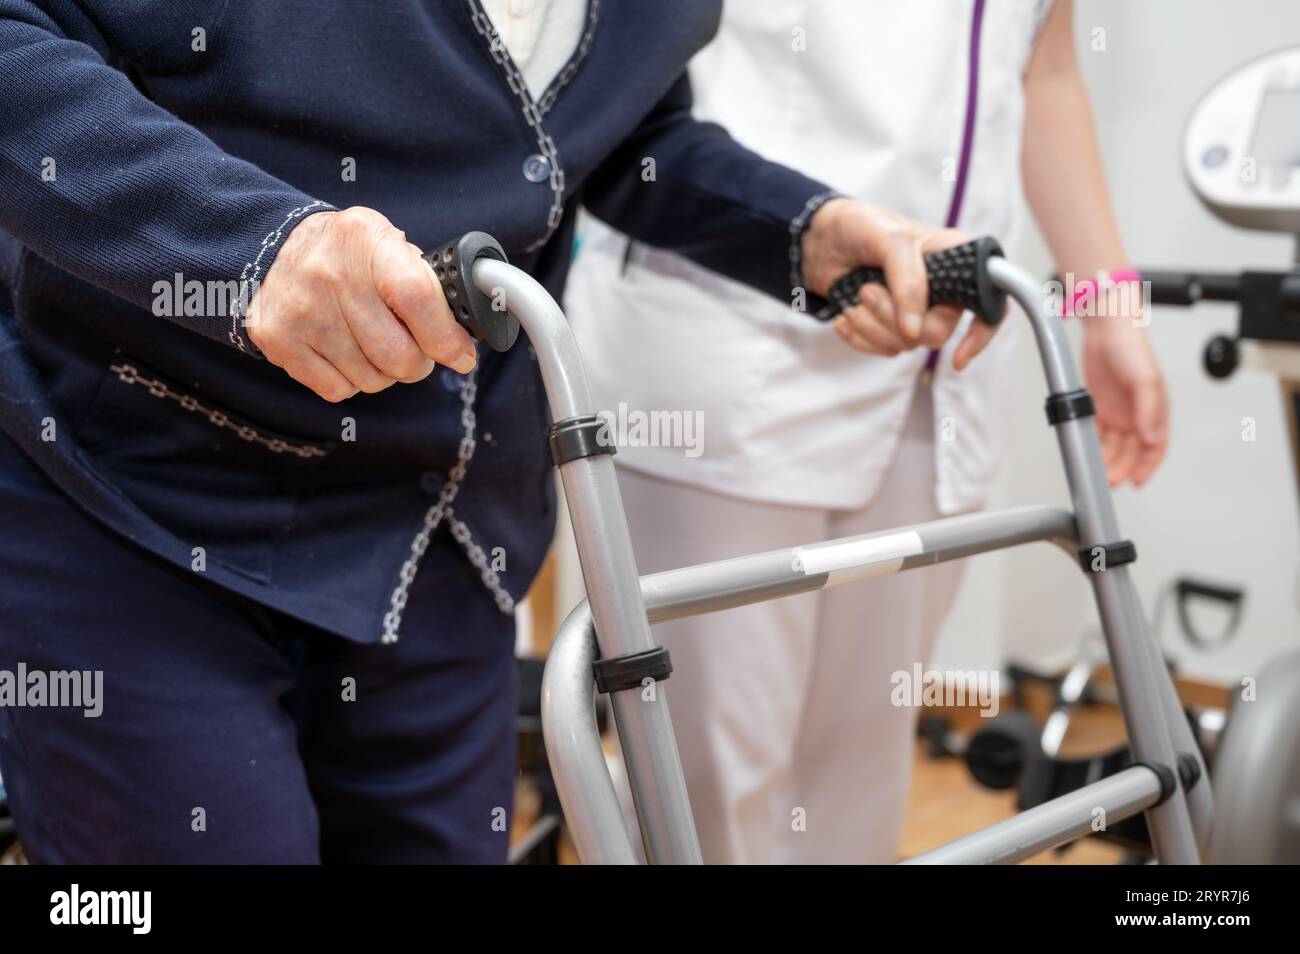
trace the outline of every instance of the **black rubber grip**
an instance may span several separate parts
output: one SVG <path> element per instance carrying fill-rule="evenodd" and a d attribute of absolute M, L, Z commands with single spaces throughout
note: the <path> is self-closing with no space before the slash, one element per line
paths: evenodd
<path fill-rule="evenodd" d="M 423 259 L 430 265 L 441 285 L 448 304 L 457 320 L 470 334 L 498 352 L 506 351 L 514 344 L 519 332 L 518 320 L 503 306 L 479 290 L 472 280 L 470 273 L 474 262 L 486 255 L 506 263 L 507 257 L 498 242 L 485 232 L 473 231 L 426 254 Z"/>
<path fill-rule="evenodd" d="M 950 305 L 970 310 L 991 326 L 1002 320 L 1006 307 L 1007 294 L 994 285 L 986 268 L 989 258 L 1004 255 L 999 243 L 991 237 L 980 237 L 964 244 L 925 255 L 930 307 Z M 863 285 L 871 283 L 886 284 L 883 270 L 873 267 L 860 267 L 835 281 L 827 296 L 828 304 L 814 314 L 819 321 L 830 321 L 846 308 L 858 303 L 858 292 Z"/>

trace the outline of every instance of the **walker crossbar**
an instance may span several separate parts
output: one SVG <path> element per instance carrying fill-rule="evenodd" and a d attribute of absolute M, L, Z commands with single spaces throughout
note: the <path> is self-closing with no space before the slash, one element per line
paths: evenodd
<path fill-rule="evenodd" d="M 1205 767 L 1167 671 L 1150 633 L 1127 565 L 1105 565 L 1105 555 L 1124 551 L 1092 417 L 1083 412 L 1052 419 L 1071 493 L 1071 510 L 1040 507 L 961 516 L 905 528 L 638 577 L 611 455 L 603 447 L 558 460 L 588 597 L 562 625 L 547 663 L 543 700 L 544 731 L 559 794 L 581 858 L 586 862 L 631 863 L 636 857 L 599 744 L 593 702 L 593 662 L 653 652 L 651 621 L 718 610 L 1038 540 L 1050 540 L 1095 560 L 1084 565 L 1099 611 L 1135 766 L 914 860 L 945 862 L 1011 862 L 1089 832 L 1100 808 L 1111 823 L 1144 810 L 1154 852 L 1162 863 L 1197 863 L 1208 842 L 1213 810 Z M 647 858 L 653 863 L 699 863 L 701 857 L 669 714 L 667 682 L 648 692 L 638 685 L 609 694 Z M 532 277 L 491 255 L 458 264 L 493 303 L 501 301 L 528 334 L 536 353 L 557 430 L 594 413 L 577 344 L 557 303 Z M 1031 275 L 993 254 L 970 280 L 996 286 L 1021 304 L 1034 330 L 1051 400 L 1083 390 L 1060 320 L 1058 302 Z M 971 289 L 955 289 L 957 300 L 969 300 Z M 1182 762 L 1199 770 L 1179 773 Z"/>
<path fill-rule="evenodd" d="M 1135 765 L 921 855 L 907 860 L 903 864 L 957 864 L 1016 863 L 1091 833 L 1100 817 L 1107 825 L 1119 822 L 1159 803 L 1165 792 L 1160 775 L 1147 765 Z"/>
<path fill-rule="evenodd" d="M 640 588 L 651 623 L 713 612 L 1035 541 L 1052 541 L 1073 554 L 1075 521 L 1067 510 L 1048 507 L 1027 507 L 996 513 L 976 513 L 898 529 L 740 557 L 640 577 Z M 570 833 L 582 859 L 609 863 L 634 859 L 607 769 L 596 725 L 592 665 L 598 654 L 589 606 L 584 600 L 566 619 L 553 642 L 544 677 L 542 716 L 549 760 Z"/>

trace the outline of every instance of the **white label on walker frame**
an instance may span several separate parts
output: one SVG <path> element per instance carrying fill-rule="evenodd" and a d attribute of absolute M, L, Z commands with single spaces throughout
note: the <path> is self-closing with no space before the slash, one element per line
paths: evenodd
<path fill-rule="evenodd" d="M 906 531 L 873 538 L 841 543 L 794 548 L 792 568 L 807 575 L 829 574 L 827 586 L 855 580 L 862 580 L 895 572 L 901 568 L 905 558 L 923 552 L 924 547 L 920 535 L 914 531 Z"/>

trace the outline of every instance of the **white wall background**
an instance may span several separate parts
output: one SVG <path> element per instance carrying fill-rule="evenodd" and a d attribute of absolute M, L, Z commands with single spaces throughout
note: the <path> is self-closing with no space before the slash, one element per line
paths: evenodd
<path fill-rule="evenodd" d="M 1276 380 L 1256 371 L 1240 371 L 1227 382 L 1212 382 L 1201 370 L 1201 351 L 1210 336 L 1236 327 L 1232 307 L 1209 304 L 1193 310 L 1155 309 L 1150 331 L 1168 383 L 1173 405 L 1173 439 L 1166 463 L 1145 489 L 1119 493 L 1121 526 L 1140 548 L 1135 575 L 1149 610 L 1159 590 L 1176 576 L 1189 575 L 1248 587 L 1242 630 L 1232 643 L 1212 653 L 1191 650 L 1175 638 L 1172 616 L 1166 620 L 1167 644 L 1186 673 L 1223 683 L 1252 672 L 1286 648 L 1300 646 L 1300 519 L 1285 417 Z M 1182 178 L 1180 151 L 1184 122 L 1204 89 L 1243 62 L 1274 49 L 1300 43 L 1300 1 L 1288 0 L 1076 0 L 1076 34 L 1120 225 L 1131 257 L 1140 266 L 1213 270 L 1287 268 L 1294 246 L 1288 238 L 1233 229 L 1203 210 Z M 934 668 L 990 668 L 1009 657 L 1043 668 L 1061 667 L 1072 657 L 1079 634 L 1097 623 L 1087 592 L 1075 567 L 1043 547 L 980 557 L 971 562 L 955 607 L 940 637 Z M 1019 381 L 1025 396 L 1017 409 L 1011 451 L 999 479 L 993 505 L 1067 500 L 1051 433 L 1043 420 L 1041 375 L 1026 342 Z M 1023 261 L 1044 276 L 1053 269 L 1041 240 L 1035 234 L 1020 252 Z M 1257 420 L 1257 441 L 1242 441 L 1242 418 Z M 1104 31 L 1105 51 L 1091 49 L 1095 29 Z"/>

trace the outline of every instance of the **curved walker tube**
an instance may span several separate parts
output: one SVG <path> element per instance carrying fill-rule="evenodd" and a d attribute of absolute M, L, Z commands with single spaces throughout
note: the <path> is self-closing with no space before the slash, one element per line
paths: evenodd
<path fill-rule="evenodd" d="M 1093 420 L 1082 416 L 1055 425 L 1074 509 L 1035 507 L 957 516 L 925 524 L 638 577 L 612 459 L 603 454 L 571 460 L 560 466 L 588 597 L 563 623 L 548 660 L 543 687 L 543 719 L 547 750 L 569 827 L 584 863 L 633 863 L 636 857 L 605 762 L 594 716 L 592 662 L 655 649 L 649 622 L 729 608 L 1033 541 L 1052 541 L 1071 553 L 1121 540 Z M 1087 833 L 1097 807 L 1113 822 L 1145 809 L 1156 857 L 1163 863 L 1197 863 L 1209 840 L 1213 813 L 1208 776 L 1166 668 L 1150 633 L 1127 565 L 1090 574 L 1136 766 L 911 861 L 963 863 L 1016 861 Z M 647 858 L 654 863 L 700 863 L 701 857 L 669 714 L 665 682 L 610 694 Z M 504 262 L 482 257 L 473 266 L 473 282 L 486 294 L 503 299 L 533 342 L 555 422 L 595 413 L 576 342 L 559 306 L 536 280 Z M 987 275 L 1022 305 L 1033 327 L 1050 393 L 1061 394 L 1082 388 L 1054 301 L 1030 275 L 1001 258 L 991 258 Z M 1176 779 L 1180 756 L 1199 765 L 1199 779 L 1188 788 Z M 1171 775 L 1153 767 L 1173 768 L 1174 790 L 1165 789 Z"/>

